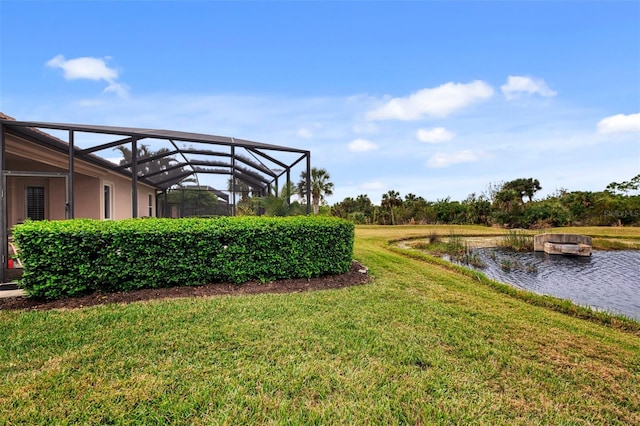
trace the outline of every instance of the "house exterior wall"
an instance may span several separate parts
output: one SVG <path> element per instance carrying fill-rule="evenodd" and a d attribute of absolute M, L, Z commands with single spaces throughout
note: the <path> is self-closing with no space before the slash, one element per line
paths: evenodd
<path fill-rule="evenodd" d="M 65 207 L 64 203 L 65 195 L 64 185 L 65 181 L 64 178 L 23 177 L 22 177 L 9 177 L 7 181 L 7 190 L 9 203 L 7 208 L 8 218 L 7 224 L 10 229 L 16 224 L 23 222 L 26 216 L 25 208 L 26 204 L 25 196 L 27 186 L 44 187 L 45 197 L 45 206 L 44 211 L 47 219 L 65 219 Z M 61 195 L 62 202 L 58 201 Z M 54 180 L 59 181 L 58 186 Z M 60 193 L 60 187 L 63 191 Z"/>
<path fill-rule="evenodd" d="M 100 199 L 100 179 L 93 176 L 89 176 L 77 173 L 74 173 L 74 216 L 77 218 L 91 218 L 95 219 L 100 218 L 101 209 L 100 208 L 100 203 L 95 201 Z"/>
<path fill-rule="evenodd" d="M 105 219 L 104 185 L 110 185 L 112 189 L 112 219 L 124 219 L 132 217 L 132 194 L 131 179 L 114 171 L 81 160 L 76 158 L 74 164 L 74 217 L 80 218 Z M 65 176 L 53 177 L 36 176 L 32 177 L 7 176 L 8 203 L 7 208 L 7 225 L 9 229 L 25 219 L 25 193 L 27 186 L 39 186 L 44 188 L 45 196 L 45 216 L 49 220 L 65 219 L 66 215 L 67 189 Z M 7 134 L 5 154 L 5 171 L 31 172 L 68 173 L 68 155 Z M 138 187 L 138 216 L 149 216 L 149 195 L 152 196 L 154 207 L 151 216 L 155 216 L 155 188 L 139 182 Z"/>

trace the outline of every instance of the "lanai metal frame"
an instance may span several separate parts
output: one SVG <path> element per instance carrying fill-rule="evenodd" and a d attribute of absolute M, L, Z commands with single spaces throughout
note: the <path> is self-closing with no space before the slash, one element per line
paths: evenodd
<path fill-rule="evenodd" d="M 2 179 L 0 234 L 0 258 L 2 262 L 0 282 L 4 281 L 8 250 L 7 209 L 6 178 L 14 172 L 5 168 L 5 145 L 6 135 L 11 134 L 68 155 L 68 166 L 66 175 L 67 197 L 67 219 L 74 218 L 74 161 L 78 159 L 119 172 L 131 179 L 132 195 L 132 217 L 138 217 L 138 182 L 149 184 L 165 194 L 169 188 L 194 175 L 205 174 L 224 174 L 230 176 L 232 203 L 235 215 L 236 196 L 235 185 L 237 180 L 244 182 L 254 188 L 261 188 L 262 195 L 269 195 L 273 189 L 277 196 L 280 177 L 284 177 L 288 186 L 291 182 L 291 168 L 306 160 L 306 176 L 311 177 L 311 160 L 310 151 L 230 137 L 178 131 L 96 125 L 22 121 L 0 118 L 0 175 Z M 118 166 L 96 155 L 98 151 L 127 145 L 131 152 L 131 162 Z M 167 140 L 173 148 L 162 153 L 138 159 L 138 148 L 144 140 Z M 76 135 L 86 133 L 113 136 L 112 141 L 83 148 L 76 146 Z M 170 167 L 163 170 L 145 174 L 141 167 L 144 163 L 171 156 L 176 162 Z M 64 141 L 41 130 L 66 131 L 69 140 Z M 311 202 L 310 179 L 307 179 L 306 197 L 307 213 L 310 214 Z M 278 153 L 294 154 L 295 160 L 289 164 L 276 157 Z M 207 149 L 188 147 L 179 144 L 196 144 L 215 149 Z M 177 175 L 163 177 L 170 169 L 183 171 Z M 189 158 L 189 155 L 196 155 L 207 160 Z M 239 154 L 246 153 L 248 157 Z"/>

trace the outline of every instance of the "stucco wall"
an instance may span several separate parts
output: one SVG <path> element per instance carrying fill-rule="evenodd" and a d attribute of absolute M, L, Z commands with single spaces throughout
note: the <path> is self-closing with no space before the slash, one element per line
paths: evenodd
<path fill-rule="evenodd" d="M 26 188 L 30 186 L 43 187 L 45 194 L 45 217 L 51 219 L 65 219 L 65 178 L 28 177 L 8 177 L 7 182 L 8 203 L 7 210 L 7 225 L 9 229 L 16 224 L 24 221 L 26 216 L 25 207 Z"/>
<path fill-rule="evenodd" d="M 104 219 L 104 185 L 109 184 L 112 188 L 112 219 L 124 219 L 132 217 L 132 190 L 131 179 L 112 170 L 76 159 L 74 166 L 74 217 L 80 218 Z M 8 201 L 7 206 L 7 224 L 9 228 L 23 220 L 25 216 L 25 187 L 30 186 L 41 186 L 45 188 L 45 213 L 47 219 L 64 219 L 66 215 L 66 186 L 64 177 L 8 177 L 7 184 Z M 5 166 L 5 170 L 27 172 L 49 172 L 66 173 L 68 166 L 67 155 L 12 136 L 7 134 Z M 149 216 L 149 195 L 152 196 L 153 203 L 152 216 L 155 216 L 155 188 L 139 182 L 138 187 L 138 216 Z"/>
<path fill-rule="evenodd" d="M 100 179 L 96 177 L 75 173 L 74 174 L 74 216 L 77 218 L 100 218 L 100 203 L 96 201 L 95 197 L 99 197 L 100 193 Z M 91 194 L 97 194 L 92 196 Z"/>

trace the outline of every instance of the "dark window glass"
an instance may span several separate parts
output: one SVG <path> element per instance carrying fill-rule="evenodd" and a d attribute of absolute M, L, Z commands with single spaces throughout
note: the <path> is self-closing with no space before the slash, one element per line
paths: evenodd
<path fill-rule="evenodd" d="M 28 186 L 26 189 L 26 218 L 33 220 L 45 220 L 45 196 L 44 187 Z"/>

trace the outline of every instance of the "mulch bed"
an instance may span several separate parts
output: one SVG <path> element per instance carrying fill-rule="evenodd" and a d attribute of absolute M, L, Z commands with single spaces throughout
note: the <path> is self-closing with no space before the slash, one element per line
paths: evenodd
<path fill-rule="evenodd" d="M 115 303 L 128 303 L 158 299 L 193 297 L 205 297 L 225 295 L 239 295 L 269 293 L 288 293 L 341 288 L 369 283 L 370 279 L 366 267 L 354 261 L 350 271 L 344 274 L 336 275 L 329 275 L 316 278 L 288 279 L 265 283 L 252 281 L 241 284 L 216 283 L 199 286 L 189 286 L 135 290 L 128 292 L 104 293 L 96 293 L 78 297 L 49 301 L 43 299 L 22 297 L 0 298 L 0 310 L 32 310 L 73 309 L 91 306 Z"/>

